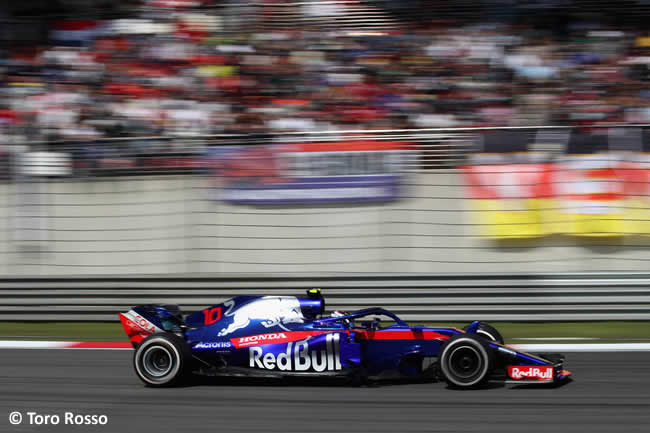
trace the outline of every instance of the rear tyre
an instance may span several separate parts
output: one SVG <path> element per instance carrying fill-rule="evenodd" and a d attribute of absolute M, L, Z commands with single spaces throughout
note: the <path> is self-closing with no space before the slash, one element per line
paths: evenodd
<path fill-rule="evenodd" d="M 134 365 L 137 376 L 148 386 L 155 387 L 167 387 L 181 384 L 187 377 L 190 371 L 191 354 L 189 348 L 184 340 L 176 335 L 172 334 L 155 334 L 148 337 L 139 344 L 134 354 Z"/>
<path fill-rule="evenodd" d="M 492 370 L 494 362 L 494 354 L 488 343 L 481 338 L 473 334 L 456 334 L 443 347 L 439 359 L 439 368 L 441 376 L 450 386 L 460 388 L 474 388 L 484 384 Z"/>

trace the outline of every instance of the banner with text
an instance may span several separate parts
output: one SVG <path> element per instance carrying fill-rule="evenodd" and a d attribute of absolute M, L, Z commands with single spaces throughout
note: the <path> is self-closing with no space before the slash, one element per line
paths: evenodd
<path fill-rule="evenodd" d="M 630 235 L 650 235 L 650 165 L 646 154 L 627 154 L 602 152 L 595 154 L 565 155 L 550 162 L 500 164 L 492 163 L 473 164 L 463 167 L 475 218 L 483 236 L 500 239 L 511 238 L 533 238 L 553 234 L 562 234 L 583 237 L 606 237 Z M 493 160 L 496 155 L 488 155 Z"/>
<path fill-rule="evenodd" d="M 411 146 L 403 142 L 377 141 L 355 141 L 312 143 L 295 143 L 249 146 L 229 146 L 212 148 L 209 155 L 217 180 L 217 199 L 234 204 L 298 204 L 352 202 L 382 202 L 396 200 L 402 196 L 404 159 Z"/>

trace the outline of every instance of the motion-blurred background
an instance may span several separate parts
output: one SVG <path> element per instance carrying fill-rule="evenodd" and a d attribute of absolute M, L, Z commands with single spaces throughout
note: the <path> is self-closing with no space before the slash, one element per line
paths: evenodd
<path fill-rule="evenodd" d="M 485 274 L 514 275 L 646 271 L 649 260 L 650 42 L 648 1 L 536 0 L 383 0 L 285 1 L 135 0 L 7 1 L 0 15 L 0 273 L 6 277 L 226 276 L 400 275 Z M 18 306 L 6 307 L 3 318 L 19 319 L 35 312 Z"/>

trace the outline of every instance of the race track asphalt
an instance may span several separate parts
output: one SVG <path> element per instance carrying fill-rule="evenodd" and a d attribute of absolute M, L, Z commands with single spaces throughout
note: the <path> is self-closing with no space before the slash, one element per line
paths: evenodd
<path fill-rule="evenodd" d="M 650 432 L 650 353 L 569 353 L 566 366 L 576 379 L 560 388 L 497 386 L 479 390 L 463 391 L 449 389 L 442 383 L 385 384 L 367 387 L 354 387 L 342 383 L 264 380 L 211 380 L 204 384 L 172 389 L 152 389 L 144 387 L 132 372 L 131 351 L 81 350 L 0 350 L 0 432 L 158 432 L 163 433 L 208 432 L 415 432 L 590 432 L 623 433 Z M 106 414 L 109 424 L 102 426 L 64 426 L 65 411 L 80 414 Z M 29 425 L 27 411 L 43 414 L 58 414 L 61 418 L 59 425 Z M 23 424 L 11 426 L 8 417 L 13 410 L 23 413 Z"/>

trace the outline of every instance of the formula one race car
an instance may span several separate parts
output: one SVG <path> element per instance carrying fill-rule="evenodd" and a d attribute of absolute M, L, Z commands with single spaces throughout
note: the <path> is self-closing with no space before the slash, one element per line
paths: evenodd
<path fill-rule="evenodd" d="M 349 313 L 338 312 L 324 316 L 325 303 L 319 289 L 311 289 L 307 297 L 277 296 L 239 296 L 184 317 L 176 305 L 155 304 L 138 306 L 118 316 L 135 349 L 134 362 L 136 374 L 145 384 L 156 387 L 177 385 L 191 374 L 238 376 L 343 376 L 362 382 L 370 378 L 401 377 L 442 378 L 452 387 L 465 388 L 477 387 L 490 380 L 520 383 L 557 383 L 568 378 L 570 373 L 562 369 L 564 358 L 560 354 L 530 355 L 505 346 L 498 331 L 484 322 L 475 321 L 464 329 L 410 326 L 394 314 L 382 308 L 368 308 Z M 388 327 L 381 318 L 390 322 Z"/>

